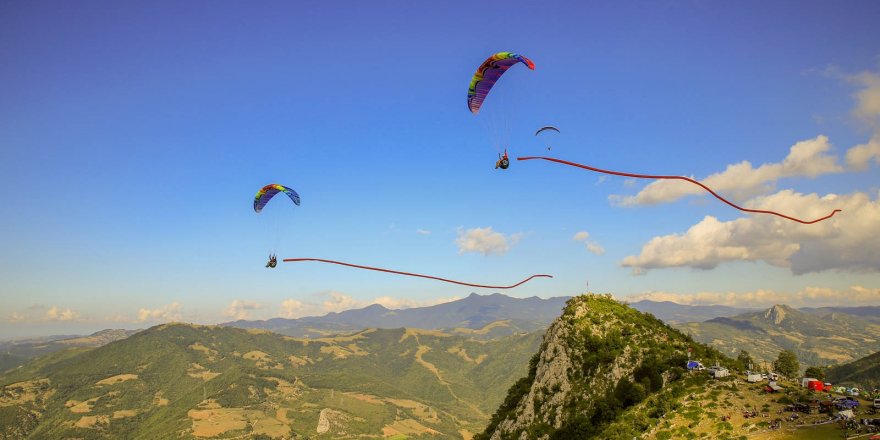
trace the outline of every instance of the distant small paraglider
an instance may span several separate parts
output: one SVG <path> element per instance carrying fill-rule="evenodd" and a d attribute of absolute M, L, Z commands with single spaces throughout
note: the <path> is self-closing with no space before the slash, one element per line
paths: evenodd
<path fill-rule="evenodd" d="M 540 128 L 535 132 L 535 136 L 537 136 L 541 133 L 547 131 L 554 131 L 557 133 L 561 133 L 559 129 L 557 127 L 553 126 L 544 126 Z M 551 150 L 551 147 L 548 143 L 547 147 L 547 151 Z"/>

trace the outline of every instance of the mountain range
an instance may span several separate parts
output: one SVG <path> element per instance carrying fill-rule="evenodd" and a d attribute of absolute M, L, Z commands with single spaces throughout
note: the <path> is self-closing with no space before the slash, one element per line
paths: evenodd
<path fill-rule="evenodd" d="M 260 330 L 227 327 L 171 324 L 154 327 L 98 348 L 78 348 L 51 353 L 0 377 L 0 438 L 81 438 L 134 439 L 222 437 L 289 438 L 293 435 L 324 439 L 365 435 L 404 438 L 428 434 L 443 438 L 464 438 L 482 429 L 503 397 L 505 390 L 527 371 L 528 357 L 539 347 L 542 331 L 483 341 L 433 330 L 407 329 L 367 329 L 345 336 L 309 339 L 296 338 Z"/>
<path fill-rule="evenodd" d="M 463 299 L 426 307 L 392 310 L 376 303 L 364 308 L 330 313 L 324 316 L 293 319 L 277 318 L 258 321 L 239 320 L 220 325 L 242 328 L 257 328 L 295 337 L 314 337 L 358 331 L 367 328 L 406 328 L 441 329 L 472 334 L 469 330 L 483 329 L 491 323 L 499 323 L 477 336 L 486 339 L 522 332 L 529 332 L 544 328 L 559 315 L 568 297 L 558 297 L 543 299 L 537 297 L 516 298 L 497 293 L 489 295 L 472 294 Z"/>
<path fill-rule="evenodd" d="M 741 308 L 719 305 L 685 305 L 667 301 L 659 302 L 647 300 L 643 300 L 634 303 L 630 303 L 629 306 L 640 311 L 653 314 L 656 317 L 670 324 L 679 324 L 693 322 L 700 322 L 720 317 L 727 317 L 760 310 L 755 308 Z"/>
<path fill-rule="evenodd" d="M 70 335 L 61 335 L 22 339 L 0 342 L 0 372 L 23 365 L 31 359 L 57 351 L 73 347 L 98 347 L 114 341 L 124 339 L 140 330 L 106 329 L 86 336 Z"/>
<path fill-rule="evenodd" d="M 785 305 L 776 305 L 768 309 L 727 317 L 714 318 L 704 322 L 694 322 L 677 326 L 698 341 L 710 344 L 728 355 L 735 356 L 743 349 L 749 351 L 756 359 L 772 362 L 781 350 L 793 350 L 802 364 L 808 366 L 822 366 L 850 362 L 880 350 L 880 325 L 860 314 L 850 314 L 835 310 L 825 310 L 805 312 Z M 847 310 L 857 313 L 869 308 L 856 308 Z"/>

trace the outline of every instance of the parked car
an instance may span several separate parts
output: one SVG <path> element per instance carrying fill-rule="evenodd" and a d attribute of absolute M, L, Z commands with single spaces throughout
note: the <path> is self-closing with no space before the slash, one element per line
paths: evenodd
<path fill-rule="evenodd" d="M 840 410 L 852 409 L 861 406 L 858 400 L 852 397 L 839 397 L 833 400 L 836 408 Z"/>

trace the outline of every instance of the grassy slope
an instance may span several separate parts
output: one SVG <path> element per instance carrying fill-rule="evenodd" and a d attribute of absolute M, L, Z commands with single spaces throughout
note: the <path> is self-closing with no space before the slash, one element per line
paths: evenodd
<path fill-rule="evenodd" d="M 320 412 L 326 407 L 344 414 L 346 433 L 382 434 L 382 428 L 401 420 L 413 420 L 450 438 L 460 438 L 459 429 L 477 430 L 487 422 L 489 412 L 499 403 L 507 386 L 525 371 L 526 358 L 540 343 L 540 332 L 485 342 L 435 332 L 411 334 L 402 329 L 365 331 L 348 338 L 304 341 L 269 333 L 230 328 L 181 325 L 159 326 L 100 348 L 56 353 L 0 378 L 0 386 L 37 378 L 49 378 L 52 392 L 44 401 L 27 403 L 41 414 L 30 438 L 137 438 L 192 437 L 193 421 L 189 410 L 214 407 L 247 409 L 245 427 L 225 434 L 253 434 L 260 430 L 258 420 L 279 424 L 279 419 L 288 418 L 293 429 L 314 436 Z M 109 385 L 97 385 L 99 381 L 120 374 L 136 374 L 138 378 Z M 90 412 L 73 413 L 72 405 L 93 399 Z M 96 416 L 109 416 L 90 428 L 73 426 Z M 14 415 L 0 411 L 0 425 L 7 427 L 15 424 Z M 111 416 L 118 410 L 133 410 L 137 415 L 115 419 Z M 351 393 L 365 394 L 376 398 L 358 397 Z M 217 375 L 196 377 L 205 372 Z"/>

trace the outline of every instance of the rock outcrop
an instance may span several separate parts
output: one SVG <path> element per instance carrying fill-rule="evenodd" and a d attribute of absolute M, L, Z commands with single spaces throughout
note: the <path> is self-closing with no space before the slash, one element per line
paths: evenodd
<path fill-rule="evenodd" d="M 555 320 L 546 333 L 540 350 L 532 360 L 528 377 L 522 379 L 510 389 L 508 397 L 493 417 L 485 432 L 477 436 L 475 440 L 489 439 L 494 440 L 518 439 L 585 438 L 595 437 L 626 408 L 637 404 L 653 393 L 661 391 L 665 385 L 683 376 L 689 346 L 702 352 L 707 349 L 650 315 L 639 312 L 614 300 L 608 295 L 583 295 L 569 300 L 563 314 Z"/>

